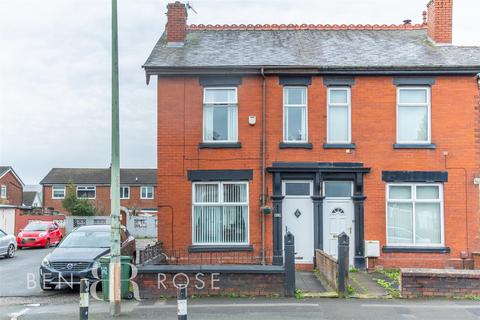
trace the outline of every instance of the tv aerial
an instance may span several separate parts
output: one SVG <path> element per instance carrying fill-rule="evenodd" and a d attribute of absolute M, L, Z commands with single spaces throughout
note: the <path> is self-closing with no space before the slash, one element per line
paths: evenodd
<path fill-rule="evenodd" d="M 191 10 L 196 14 L 198 14 L 191 4 L 188 2 L 186 4 L 187 10 Z"/>

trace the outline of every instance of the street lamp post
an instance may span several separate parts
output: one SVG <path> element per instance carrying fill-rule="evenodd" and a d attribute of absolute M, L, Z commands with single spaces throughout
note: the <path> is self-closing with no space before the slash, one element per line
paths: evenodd
<path fill-rule="evenodd" d="M 118 65 L 118 40 L 117 7 L 117 0 L 112 0 L 112 106 L 111 159 L 111 249 L 110 251 L 111 255 L 109 275 L 109 290 L 110 312 L 111 316 L 116 316 L 120 315 L 121 309 L 121 274 L 120 251 L 120 182 L 119 127 L 119 88 Z"/>

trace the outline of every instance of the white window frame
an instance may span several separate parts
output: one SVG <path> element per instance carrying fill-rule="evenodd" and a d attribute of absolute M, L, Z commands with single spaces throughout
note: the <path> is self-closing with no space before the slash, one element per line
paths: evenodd
<path fill-rule="evenodd" d="M 396 100 L 397 98 L 396 109 L 396 140 L 397 144 L 431 144 L 431 88 L 428 86 L 397 86 L 397 95 Z M 399 141 L 399 110 L 400 106 L 403 107 L 407 107 L 412 106 L 410 107 L 427 106 L 427 141 Z M 403 90 L 413 90 L 426 90 L 426 103 L 400 103 L 400 92 Z"/>
<path fill-rule="evenodd" d="M 406 247 L 445 247 L 444 214 L 444 202 L 443 183 L 386 183 L 386 205 L 385 209 L 386 217 L 386 240 L 387 246 Z M 416 203 L 440 203 L 440 232 L 441 240 L 439 244 L 431 243 L 421 243 L 417 244 L 415 237 L 416 233 L 415 218 L 416 213 L 415 206 Z M 389 202 L 400 203 L 412 203 L 412 239 L 413 243 L 389 243 L 388 220 L 388 206 Z M 416 199 L 416 186 L 438 186 L 439 190 L 439 200 L 431 199 Z M 409 186 L 411 189 L 411 199 L 394 199 L 390 200 L 389 186 Z"/>
<path fill-rule="evenodd" d="M 249 189 L 249 183 L 244 181 L 209 181 L 207 182 L 196 182 L 192 183 L 192 210 L 191 214 L 192 222 L 191 229 L 192 227 L 191 235 L 192 243 L 193 245 L 218 246 L 224 246 L 247 245 L 250 243 L 250 213 L 249 200 L 250 196 Z M 194 212 L 195 205 L 224 206 L 233 206 L 246 205 L 247 207 L 246 236 L 246 242 L 231 243 L 233 242 L 225 243 L 207 243 L 203 242 L 199 243 L 195 242 Z M 224 196 L 223 187 L 224 184 L 241 184 L 246 185 L 246 202 L 224 203 L 223 200 Z M 210 185 L 214 184 L 218 185 L 219 191 L 218 198 L 218 202 L 195 202 L 195 185 L 203 185 Z"/>
<path fill-rule="evenodd" d="M 333 87 L 328 87 L 327 94 L 327 126 L 326 124 L 327 130 L 327 143 L 336 144 L 350 144 L 352 140 L 351 117 L 351 88 L 348 86 L 335 86 Z M 348 139 L 344 141 L 336 141 L 331 139 L 329 131 L 330 131 L 329 123 L 330 115 L 330 107 L 344 107 L 347 106 L 348 122 Z M 347 104 L 343 103 L 330 103 L 330 95 L 332 90 L 347 90 Z"/>
<path fill-rule="evenodd" d="M 354 185 L 352 181 L 340 180 L 326 180 L 328 181 L 323 181 L 322 186 L 322 195 L 328 199 L 333 199 L 337 200 L 346 199 L 351 200 L 352 198 L 354 189 L 353 188 Z M 326 183 L 328 183 L 329 182 L 348 182 L 350 185 L 350 196 L 346 197 L 326 197 Z"/>
<path fill-rule="evenodd" d="M 76 187 L 76 194 L 77 198 L 82 199 L 96 199 L 96 186 L 88 185 L 81 185 Z M 88 191 L 92 191 L 93 189 L 95 196 L 93 197 L 79 197 L 78 195 L 79 189 L 87 190 Z"/>
<path fill-rule="evenodd" d="M 66 187 L 63 185 L 52 185 L 52 196 L 51 194 L 52 199 L 64 199 L 66 194 Z M 61 189 L 63 191 L 63 195 L 64 196 L 60 197 L 55 196 L 55 191 L 59 191 Z"/>
<path fill-rule="evenodd" d="M 5 199 L 7 198 L 7 186 L 5 185 L 1 185 L 0 188 L 0 198 Z"/>
<path fill-rule="evenodd" d="M 203 92 L 203 117 L 202 134 L 202 138 L 203 142 L 208 143 L 234 143 L 238 142 L 238 87 L 204 87 Z M 219 140 L 208 140 L 205 135 L 206 131 L 205 129 L 206 123 L 206 115 L 205 106 L 217 106 L 215 105 L 222 106 L 236 106 L 237 114 L 236 120 L 237 122 L 236 127 L 236 131 L 234 134 L 235 139 Z M 224 102 L 207 103 L 205 97 L 206 99 L 206 91 L 213 90 L 211 91 L 218 90 L 232 90 L 232 88 L 235 92 L 235 101 L 233 102 L 226 101 Z M 229 130 L 229 128 L 226 129 Z M 227 126 L 228 128 L 228 123 Z"/>
<path fill-rule="evenodd" d="M 308 86 L 284 86 L 283 89 L 283 143 L 304 143 L 308 142 Z M 288 134 L 287 108 L 305 108 L 305 140 L 287 140 Z M 305 104 L 287 104 L 286 91 L 292 88 L 301 88 L 305 89 Z"/>
<path fill-rule="evenodd" d="M 154 199 L 154 195 L 155 191 L 154 186 L 149 186 L 145 185 L 140 187 L 140 199 L 144 199 L 145 200 L 150 199 Z M 148 197 L 148 192 L 145 192 L 145 198 L 143 195 L 143 190 L 147 188 L 152 188 L 152 196 L 150 197 Z"/>
<path fill-rule="evenodd" d="M 121 185 L 120 188 L 120 199 L 122 200 L 126 199 L 130 199 L 130 190 L 131 192 L 130 186 L 125 186 Z M 128 189 L 128 197 L 124 197 L 122 193 L 123 188 L 124 189 Z"/>

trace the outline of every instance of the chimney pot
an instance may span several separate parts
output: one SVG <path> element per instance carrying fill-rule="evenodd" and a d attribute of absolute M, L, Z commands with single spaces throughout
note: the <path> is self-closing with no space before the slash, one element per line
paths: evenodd
<path fill-rule="evenodd" d="M 187 10 L 185 4 L 179 1 L 167 4 L 167 22 L 166 26 L 167 46 L 171 46 L 174 47 L 178 46 L 180 47 L 184 45 L 185 40 L 186 36 L 187 22 Z"/>
<path fill-rule="evenodd" d="M 442 44 L 452 44 L 452 22 L 453 0 L 431 0 L 427 6 L 427 27 L 428 35 L 435 43 Z"/>

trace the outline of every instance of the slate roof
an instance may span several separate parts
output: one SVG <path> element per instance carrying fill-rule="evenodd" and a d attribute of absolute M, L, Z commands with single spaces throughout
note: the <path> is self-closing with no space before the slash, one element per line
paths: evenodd
<path fill-rule="evenodd" d="M 9 170 L 12 168 L 9 166 L 0 166 L 0 176 L 1 176 Z"/>
<path fill-rule="evenodd" d="M 76 184 L 109 185 L 110 183 L 110 168 L 53 168 L 42 180 L 39 184 L 65 184 L 72 182 Z M 141 185 L 146 184 L 151 185 L 155 185 L 157 180 L 157 169 L 121 169 L 120 178 L 121 184 L 136 185 Z"/>
<path fill-rule="evenodd" d="M 24 191 L 23 194 L 23 205 L 28 206 L 32 206 L 34 200 L 37 193 L 36 191 Z"/>
<path fill-rule="evenodd" d="M 479 69 L 475 72 L 480 72 L 480 47 L 465 47 L 449 45 L 435 45 L 427 37 L 426 28 L 380 30 L 240 30 L 223 29 L 214 30 L 189 28 L 184 47 L 166 47 L 165 34 L 159 40 L 144 65 L 147 70 L 175 68 L 228 67 L 316 67 L 324 70 L 359 69 L 393 69 L 423 69 L 460 68 Z"/>
<path fill-rule="evenodd" d="M 7 171 L 11 170 L 12 173 L 21 184 L 24 185 L 24 183 L 16 173 L 11 166 L 0 166 L 0 177 L 2 177 Z"/>

